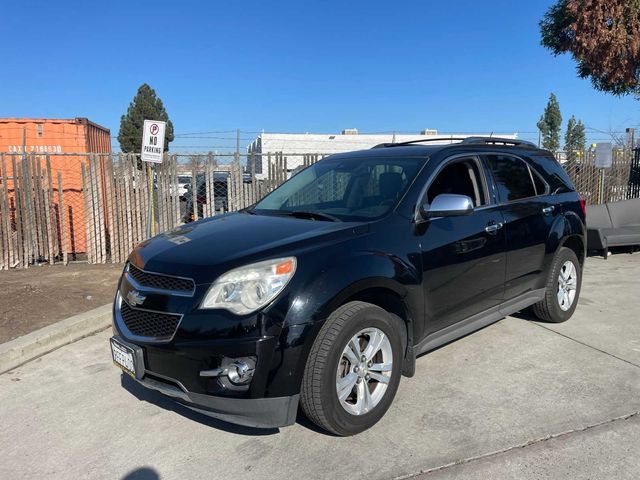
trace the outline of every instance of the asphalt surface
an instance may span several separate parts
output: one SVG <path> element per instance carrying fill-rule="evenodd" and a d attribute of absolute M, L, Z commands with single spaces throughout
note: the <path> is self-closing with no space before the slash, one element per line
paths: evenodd
<path fill-rule="evenodd" d="M 596 257 L 588 259 L 580 304 L 572 320 L 562 325 L 544 324 L 513 316 L 419 358 L 415 378 L 402 379 L 397 397 L 388 414 L 373 428 L 353 438 L 338 438 L 323 434 L 302 418 L 294 427 L 263 431 L 235 426 L 197 414 L 154 392 L 147 391 L 125 377 L 111 364 L 107 332 L 80 340 L 0 377 L 0 478 L 171 479 L 175 478 L 348 479 L 389 479 L 417 475 L 423 479 L 475 478 L 640 479 L 640 255 L 618 254 L 605 261 Z"/>

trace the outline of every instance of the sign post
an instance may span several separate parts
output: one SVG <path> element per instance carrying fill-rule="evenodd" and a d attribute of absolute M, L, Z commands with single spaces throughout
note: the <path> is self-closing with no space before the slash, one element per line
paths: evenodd
<path fill-rule="evenodd" d="M 611 143 L 597 143 L 595 150 L 595 166 L 601 169 L 600 190 L 599 200 L 602 204 L 606 201 L 605 196 L 605 169 L 612 167 L 613 153 L 613 147 Z"/>
<path fill-rule="evenodd" d="M 147 227 L 147 239 L 155 234 L 154 222 L 155 218 L 154 209 L 154 180 L 155 164 L 161 164 L 163 159 L 164 150 L 165 130 L 166 125 L 164 121 L 144 120 L 143 133 L 143 138 L 141 152 L 141 161 L 146 162 L 147 166 L 149 197 L 149 203 Z"/>

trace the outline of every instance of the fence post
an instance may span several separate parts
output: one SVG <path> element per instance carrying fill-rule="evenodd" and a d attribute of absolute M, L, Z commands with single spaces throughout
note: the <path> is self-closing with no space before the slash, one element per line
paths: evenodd
<path fill-rule="evenodd" d="M 174 187 L 174 200 L 173 223 L 173 227 L 177 226 L 181 223 L 180 212 L 180 198 L 178 188 L 179 187 L 178 180 L 178 172 L 177 168 L 178 164 L 176 155 L 172 155 L 172 180 Z"/>
<path fill-rule="evenodd" d="M 53 207 L 52 194 L 53 196 L 53 187 L 51 175 L 50 156 L 47 154 L 45 158 L 46 160 L 46 176 L 47 180 L 46 184 L 45 205 L 46 228 L 47 232 L 47 237 L 49 260 L 50 265 L 54 265 L 55 250 L 52 219 L 51 210 Z M 56 234 L 54 238 L 58 238 Z"/>
<path fill-rule="evenodd" d="M 254 153 L 252 151 L 251 156 L 251 194 L 250 203 L 254 205 L 257 201 L 257 196 L 256 173 L 256 158 Z"/>
<path fill-rule="evenodd" d="M 68 264 L 68 258 L 67 245 L 66 232 L 65 211 L 63 193 L 62 173 L 58 170 L 58 205 L 60 221 L 60 233 L 63 262 L 64 266 Z"/>
<path fill-rule="evenodd" d="M 34 263 L 40 262 L 44 256 L 44 236 L 43 227 L 44 223 L 42 219 L 43 212 L 41 195 L 42 191 L 41 180 L 41 172 L 40 163 L 35 154 L 32 154 L 28 160 L 32 175 L 31 181 L 32 181 L 31 197 L 33 201 L 34 212 L 35 248 Z"/>
<path fill-rule="evenodd" d="M 205 198 L 206 212 L 202 212 L 208 217 L 212 216 L 212 212 L 216 209 L 212 207 L 212 201 L 215 202 L 215 192 L 212 192 L 212 186 L 211 182 L 212 172 L 212 155 L 209 151 L 205 163 Z"/>
<path fill-rule="evenodd" d="M 0 269 L 8 269 L 10 264 L 9 255 L 9 251 L 10 231 L 7 227 L 7 221 L 6 197 L 3 193 L 4 187 L 8 181 L 8 177 L 5 166 L 5 160 L 4 153 L 0 153 L 0 177 L 2 189 L 0 192 L 0 241 L 2 254 L 2 258 L 0 260 Z"/>
<path fill-rule="evenodd" d="M 117 260 L 117 248 L 116 244 L 117 240 L 117 232 L 118 226 L 115 220 L 114 203 L 113 160 L 111 154 L 106 154 L 103 164 L 104 168 L 104 179 L 106 202 L 107 221 L 106 223 L 108 242 L 108 251 L 111 263 L 115 263 Z"/>
<path fill-rule="evenodd" d="M 26 153 L 25 153 L 22 160 L 21 175 L 22 184 L 21 195 L 21 199 L 24 206 L 25 216 L 25 221 L 23 224 L 24 231 L 26 232 L 25 259 L 24 265 L 26 269 L 31 263 L 35 255 L 34 246 L 35 235 L 33 230 L 34 224 L 34 220 L 32 200 L 29 161 Z"/>
<path fill-rule="evenodd" d="M 91 233 L 92 229 L 91 224 L 91 220 L 93 216 L 91 212 L 91 208 L 89 200 L 88 201 L 89 196 L 85 164 L 84 161 L 81 165 L 81 172 L 83 193 L 85 217 L 85 239 L 87 258 L 89 263 L 93 263 L 93 252 L 92 237 Z"/>

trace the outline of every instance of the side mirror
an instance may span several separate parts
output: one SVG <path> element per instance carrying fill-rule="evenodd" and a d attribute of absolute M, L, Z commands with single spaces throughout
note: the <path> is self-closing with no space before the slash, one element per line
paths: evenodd
<path fill-rule="evenodd" d="M 420 209 L 420 214 L 423 219 L 438 217 L 444 217 L 468 215 L 472 213 L 474 208 L 472 199 L 466 195 L 450 194 L 441 194 L 436 196 L 430 205 L 426 204 L 422 205 Z"/>

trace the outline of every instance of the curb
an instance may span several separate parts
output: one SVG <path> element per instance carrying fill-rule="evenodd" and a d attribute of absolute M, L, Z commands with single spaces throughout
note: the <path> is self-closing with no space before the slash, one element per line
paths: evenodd
<path fill-rule="evenodd" d="M 111 325 L 112 317 L 112 304 L 107 304 L 89 311 L 73 316 L 0 345 L 0 375 L 58 348 L 105 329 Z"/>

